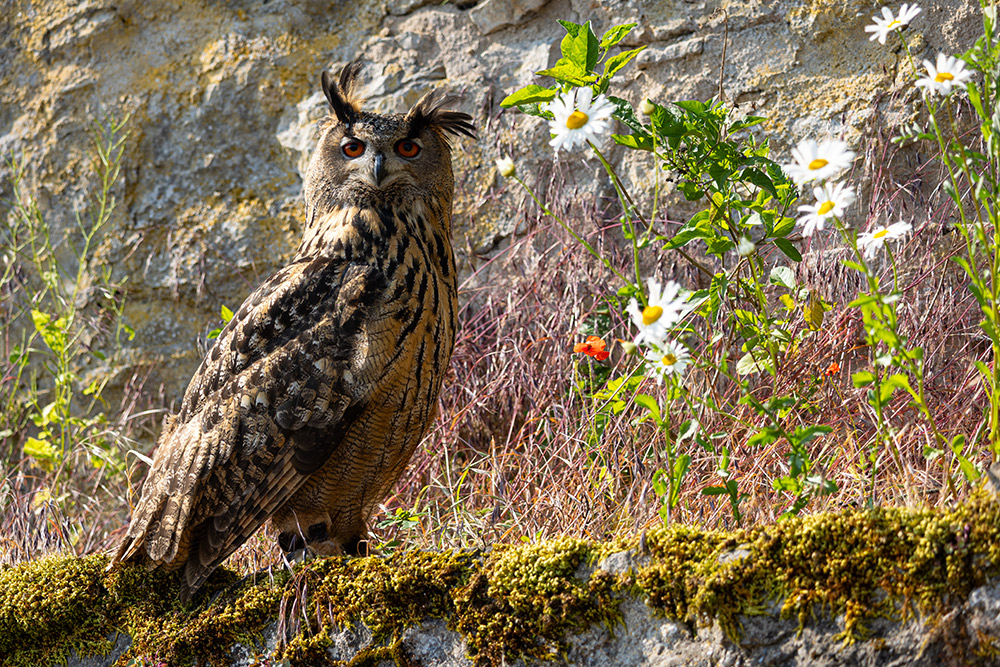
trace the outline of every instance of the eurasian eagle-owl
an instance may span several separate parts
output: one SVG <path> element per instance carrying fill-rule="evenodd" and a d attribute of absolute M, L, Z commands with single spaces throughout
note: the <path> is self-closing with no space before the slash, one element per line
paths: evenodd
<path fill-rule="evenodd" d="M 446 110 L 437 92 L 428 93 L 405 114 L 382 115 L 363 111 L 356 90 L 358 62 L 344 68 L 337 83 L 324 71 L 321 84 L 332 112 L 323 123 L 304 183 L 307 224 L 294 260 L 252 292 L 223 330 L 188 385 L 179 413 L 163 427 L 150 471 L 126 535 L 112 563 L 134 561 L 171 570 L 183 569 L 181 598 L 188 600 L 219 564 L 270 518 L 285 552 L 308 547 L 317 554 L 356 553 L 365 533 L 367 517 L 398 479 L 433 418 L 438 393 L 452 353 L 457 322 L 456 272 L 451 242 L 451 219 L 454 182 L 447 133 L 474 136 L 470 115 Z"/>

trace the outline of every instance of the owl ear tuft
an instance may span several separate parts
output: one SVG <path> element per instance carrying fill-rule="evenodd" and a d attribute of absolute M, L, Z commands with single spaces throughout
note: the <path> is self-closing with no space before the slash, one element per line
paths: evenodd
<path fill-rule="evenodd" d="M 330 105 L 333 112 L 342 124 L 349 126 L 354 123 L 361 108 L 361 101 L 355 91 L 358 75 L 361 69 L 361 61 L 354 61 L 343 68 L 339 78 L 339 82 L 334 82 L 333 75 L 328 71 L 323 71 L 321 77 L 322 89 Z"/>
<path fill-rule="evenodd" d="M 410 136 L 415 136 L 427 128 L 433 128 L 456 135 L 465 135 L 472 138 L 476 138 L 475 131 L 471 116 L 462 112 L 448 111 L 443 108 L 452 101 L 438 90 L 434 90 L 424 95 L 410 110 L 405 116 L 410 125 Z"/>

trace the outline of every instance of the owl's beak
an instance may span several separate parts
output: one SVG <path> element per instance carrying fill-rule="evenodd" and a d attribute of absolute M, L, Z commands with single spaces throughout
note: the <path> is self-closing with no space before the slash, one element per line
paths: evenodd
<path fill-rule="evenodd" d="M 379 152 L 374 157 L 373 174 L 376 187 L 380 186 L 386 174 L 384 163 L 384 155 Z"/>

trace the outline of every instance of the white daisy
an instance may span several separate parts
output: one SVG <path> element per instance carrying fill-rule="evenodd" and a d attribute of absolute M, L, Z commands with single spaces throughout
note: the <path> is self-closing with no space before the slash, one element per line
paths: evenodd
<path fill-rule="evenodd" d="M 802 235 L 811 236 L 815 231 L 823 229 L 826 221 L 832 217 L 842 218 L 846 208 L 855 201 L 855 193 L 853 187 L 845 186 L 840 183 L 828 184 L 813 188 L 813 193 L 816 199 L 816 205 L 799 205 L 798 210 L 806 215 L 798 219 L 798 223 L 802 226 Z"/>
<path fill-rule="evenodd" d="M 515 175 L 516 171 L 514 161 L 507 155 L 496 160 L 496 166 L 500 174 L 505 178 L 509 178 Z"/>
<path fill-rule="evenodd" d="M 935 93 L 946 96 L 950 93 L 953 87 L 962 86 L 971 78 L 972 72 L 966 70 L 964 61 L 939 52 L 935 65 L 925 59 L 923 63 L 929 75 L 916 81 L 917 87 L 926 87 L 929 93 Z"/>
<path fill-rule="evenodd" d="M 866 259 L 872 259 L 881 248 L 886 241 L 902 238 L 906 234 L 912 230 L 912 226 L 908 222 L 901 221 L 888 226 L 890 227 L 879 226 L 868 232 L 859 235 L 857 241 L 857 245 L 859 249 L 864 251 L 864 255 Z"/>
<path fill-rule="evenodd" d="M 873 33 L 870 40 L 878 39 L 883 46 L 890 31 L 899 30 L 908 25 L 915 16 L 920 13 L 921 8 L 916 5 L 911 5 L 904 3 L 900 8 L 899 15 L 895 16 L 887 7 L 882 7 L 882 18 L 877 16 L 873 16 L 874 25 L 865 26 L 865 31 Z"/>
<path fill-rule="evenodd" d="M 800 142 L 792 152 L 794 162 L 781 165 L 782 169 L 799 185 L 814 180 L 824 180 L 832 177 L 850 166 L 856 154 L 849 150 L 847 144 L 841 141 L 829 141 L 819 144 L 813 140 L 807 140 Z"/>
<path fill-rule="evenodd" d="M 660 385 L 668 375 L 682 376 L 690 360 L 690 355 L 686 347 L 672 341 L 666 340 L 659 344 L 657 348 L 651 348 L 644 356 L 653 375 Z"/>
<path fill-rule="evenodd" d="M 663 287 L 654 277 L 647 280 L 648 290 L 648 305 L 641 310 L 636 300 L 632 299 L 627 307 L 627 311 L 640 331 L 634 341 L 637 345 L 643 341 L 656 345 L 665 339 L 670 330 L 681 318 L 688 308 L 684 298 L 679 295 L 681 287 L 677 282 L 669 281 Z"/>
<path fill-rule="evenodd" d="M 569 96 L 561 96 L 550 103 L 547 108 L 554 116 L 554 120 L 550 121 L 550 131 L 554 136 L 549 144 L 557 150 L 562 149 L 570 152 L 579 146 L 585 146 L 588 141 L 597 142 L 602 134 L 608 131 L 610 117 L 614 107 L 602 94 L 593 99 L 593 90 L 589 87 L 576 88 Z"/>

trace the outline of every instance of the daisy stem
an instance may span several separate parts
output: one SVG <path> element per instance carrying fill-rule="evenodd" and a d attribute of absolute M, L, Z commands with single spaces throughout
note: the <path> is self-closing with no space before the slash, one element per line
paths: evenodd
<path fill-rule="evenodd" d="M 639 255 L 638 242 L 632 222 L 632 212 L 646 225 L 648 234 L 649 224 L 641 217 L 635 204 L 618 177 L 614 169 L 595 145 L 588 141 L 588 143 L 599 159 L 609 176 L 615 189 L 624 211 L 623 219 L 632 248 L 633 267 L 635 276 L 635 285 L 641 285 L 641 274 L 639 264 Z"/>
<path fill-rule="evenodd" d="M 609 270 L 626 284 L 631 284 L 631 281 L 622 274 L 613 266 L 609 260 L 602 255 L 588 242 L 579 235 L 539 199 L 533 191 L 516 173 L 513 177 L 528 193 L 545 215 L 547 215 L 555 219 L 563 229 L 567 232 L 591 254 L 596 258 Z"/>
<path fill-rule="evenodd" d="M 914 60 L 907 41 L 902 30 L 902 29 L 897 28 L 896 31 L 903 45 L 906 52 L 909 63 L 913 72 L 915 76 L 919 74 Z"/>

